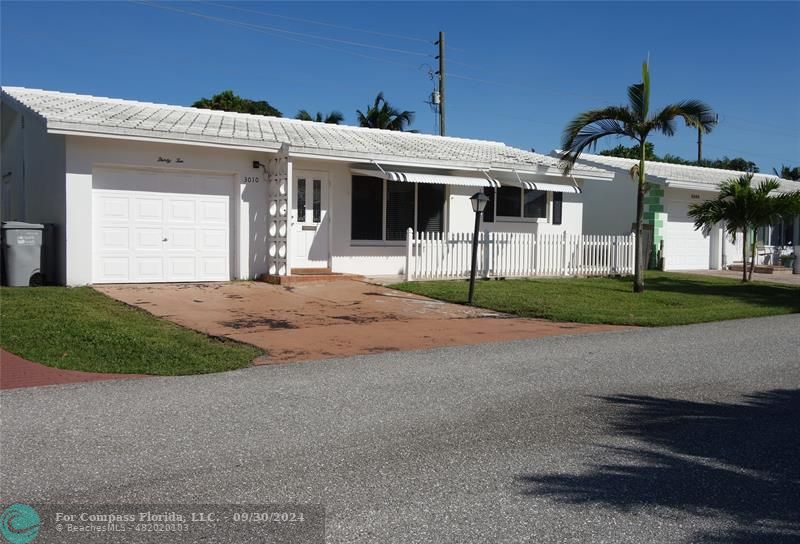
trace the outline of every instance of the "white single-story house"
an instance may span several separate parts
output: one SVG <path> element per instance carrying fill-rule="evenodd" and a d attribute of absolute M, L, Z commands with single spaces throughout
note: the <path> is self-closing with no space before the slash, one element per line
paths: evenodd
<path fill-rule="evenodd" d="M 582 233 L 584 179 L 598 179 L 607 184 L 613 175 L 603 168 L 579 165 L 570 177 L 563 177 L 556 159 L 495 142 L 387 131 L 13 87 L 2 88 L 2 219 L 55 224 L 54 281 L 63 284 L 218 281 L 256 278 L 264 274 L 281 276 L 312 269 L 369 275 L 403 273 L 407 228 L 428 232 L 472 232 L 474 217 L 469 197 L 480 190 L 493 197 L 484 217 L 484 231 Z"/>
<path fill-rule="evenodd" d="M 666 270 L 687 270 L 720 269 L 742 259 L 741 236 L 737 237 L 737 245 L 724 235 L 720 225 L 707 234 L 694 228 L 694 223 L 688 216 L 689 204 L 716 198 L 720 182 L 741 176 L 743 172 L 685 165 L 646 161 L 646 180 L 653 185 L 645 198 L 645 222 L 653 226 L 654 247 L 658 248 L 662 239 L 664 243 L 664 266 Z M 636 214 L 636 186 L 630 174 L 631 168 L 638 164 L 639 160 L 582 153 L 576 165 L 584 167 L 591 166 L 610 170 L 615 173 L 612 182 L 585 184 L 583 196 L 588 205 L 583 209 L 583 233 L 588 234 L 619 234 L 631 232 Z M 762 245 L 759 257 L 760 262 L 768 264 L 780 264 L 778 256 L 793 252 L 793 245 L 800 245 L 800 221 L 795 217 L 793 221 L 759 229 L 758 238 Z M 781 191 L 787 192 L 800 190 L 800 182 L 781 179 Z M 763 174 L 754 174 L 753 184 L 776 177 Z M 550 156 L 557 157 L 560 152 L 554 151 Z"/>

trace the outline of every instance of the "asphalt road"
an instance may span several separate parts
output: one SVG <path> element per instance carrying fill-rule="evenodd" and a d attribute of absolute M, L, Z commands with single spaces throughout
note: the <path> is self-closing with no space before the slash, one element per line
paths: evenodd
<path fill-rule="evenodd" d="M 0 495 L 1 502 L 164 503 L 322 503 L 327 511 L 327 542 L 390 542 L 685 543 L 800 542 L 800 315 L 679 327 L 560 337 L 259 368 L 206 376 L 127 380 L 2 392 Z M 238 542 L 235 533 L 221 533 L 215 541 Z"/>

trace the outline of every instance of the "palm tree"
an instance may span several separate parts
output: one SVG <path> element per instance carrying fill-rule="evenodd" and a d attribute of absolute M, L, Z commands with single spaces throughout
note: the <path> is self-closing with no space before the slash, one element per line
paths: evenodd
<path fill-rule="evenodd" d="M 295 118 L 299 120 L 312 121 L 329 124 L 335 124 L 337 125 L 343 123 L 344 117 L 342 113 L 336 110 L 334 110 L 329 113 L 323 118 L 323 114 L 318 111 L 314 117 L 306 110 L 299 110 L 295 117 Z"/>
<path fill-rule="evenodd" d="M 654 115 L 649 114 L 650 83 L 648 63 L 644 62 L 642 68 L 642 82 L 628 87 L 629 104 L 625 106 L 613 106 L 584 112 L 575 117 L 565 128 L 562 139 L 562 156 L 565 175 L 569 173 L 580 155 L 586 148 L 594 148 L 599 140 L 607 136 L 627 136 L 638 144 L 640 151 L 639 164 L 631 172 L 632 177 L 638 178 L 634 292 L 644 292 L 642 235 L 643 229 L 643 201 L 648 188 L 645 173 L 645 154 L 647 147 L 647 138 L 651 132 L 658 132 L 671 137 L 675 131 L 675 119 L 680 117 L 693 126 L 705 127 L 713 112 L 709 106 L 698 100 L 685 100 L 667 106 Z"/>
<path fill-rule="evenodd" d="M 358 123 L 362 127 L 401 131 L 405 131 L 413 122 L 415 113 L 412 111 L 399 111 L 391 106 L 385 99 L 383 92 L 379 92 L 372 106 L 368 106 L 365 114 L 361 110 L 357 110 Z M 409 132 L 417 132 L 413 130 Z"/>
<path fill-rule="evenodd" d="M 771 194 L 779 189 L 781 183 L 776 179 L 763 180 L 756 188 L 752 184 L 753 174 L 746 174 L 723 182 L 720 186 L 720 191 L 716 199 L 690 205 L 688 214 L 695 222 L 695 228 L 709 232 L 714 225 L 721 222 L 725 225 L 725 229 L 735 242 L 738 231 L 743 235 L 743 267 L 742 282 L 752 278 L 752 273 L 755 266 L 755 252 L 751 247 L 751 261 L 749 279 L 747 271 L 747 258 L 748 236 L 751 232 L 755 243 L 755 230 L 759 227 L 768 225 L 780 219 L 800 212 L 800 190 L 792 193 Z"/>
<path fill-rule="evenodd" d="M 774 174 L 780 178 L 797 181 L 800 181 L 800 167 L 791 168 L 785 165 L 782 165 L 780 171 L 774 168 L 773 169 Z"/>

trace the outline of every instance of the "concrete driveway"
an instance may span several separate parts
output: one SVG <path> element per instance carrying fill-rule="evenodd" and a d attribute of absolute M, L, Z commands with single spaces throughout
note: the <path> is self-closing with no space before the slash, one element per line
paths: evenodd
<path fill-rule="evenodd" d="M 554 322 L 545 320 L 510 318 L 505 315 L 474 308 L 440 302 L 359 281 L 342 280 L 285 287 L 256 282 L 241 282 L 206 284 L 108 285 L 95 287 L 101 292 L 181 325 L 212 335 L 230 338 L 258 346 L 268 353 L 256 363 L 266 363 L 309 360 L 352 355 L 489 342 L 588 332 L 618 330 L 623 327 Z"/>

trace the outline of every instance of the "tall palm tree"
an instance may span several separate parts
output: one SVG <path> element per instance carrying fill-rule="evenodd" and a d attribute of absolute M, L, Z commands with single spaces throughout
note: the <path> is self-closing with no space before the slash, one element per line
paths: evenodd
<path fill-rule="evenodd" d="M 690 205 L 688 214 L 695 222 L 695 228 L 709 232 L 715 224 L 723 222 L 727 232 L 735 242 L 738 232 L 742 232 L 743 240 L 742 260 L 743 266 L 742 282 L 752 278 L 752 273 L 755 266 L 755 251 L 751 248 L 750 272 L 748 277 L 747 264 L 748 236 L 751 232 L 755 242 L 755 230 L 759 227 L 771 224 L 780 219 L 800 212 L 800 190 L 792 193 L 772 194 L 781 187 L 777 179 L 764 180 L 756 188 L 752 184 L 753 174 L 746 174 L 721 183 L 716 199 Z"/>
<path fill-rule="evenodd" d="M 790 180 L 799 181 L 800 179 L 800 167 L 796 167 L 792 168 L 785 165 L 781 165 L 780 171 L 774 168 L 773 169 L 774 174 L 781 178 Z"/>
<path fill-rule="evenodd" d="M 568 174 L 583 151 L 589 148 L 594 148 L 599 140 L 608 136 L 625 136 L 635 141 L 638 145 L 641 153 L 638 166 L 631 170 L 631 176 L 638 179 L 636 226 L 636 240 L 634 292 L 644 292 L 643 264 L 643 251 L 642 244 L 644 197 L 648 189 L 645 172 L 645 154 L 647 147 L 647 139 L 651 132 L 658 132 L 671 137 L 675 131 L 675 118 L 681 118 L 693 126 L 706 127 L 706 120 L 713 117 L 711 107 L 698 100 L 684 100 L 667 106 L 655 114 L 650 116 L 650 83 L 648 63 L 644 62 L 642 68 L 642 82 L 628 87 L 629 104 L 625 106 L 613 106 L 584 112 L 578 115 L 568 124 L 563 133 L 561 158 L 564 163 L 564 173 Z"/>
<path fill-rule="evenodd" d="M 365 113 L 357 109 L 358 123 L 362 127 L 401 131 L 405 131 L 413 123 L 415 112 L 406 110 L 400 111 L 391 106 L 385 99 L 383 92 L 379 92 L 372 106 L 368 106 Z"/>
<path fill-rule="evenodd" d="M 344 117 L 342 113 L 336 110 L 332 111 L 325 116 L 320 112 L 317 112 L 315 116 L 313 116 L 306 110 L 299 110 L 295 117 L 295 118 L 299 120 L 312 121 L 329 124 L 335 124 L 337 125 L 343 123 Z"/>

